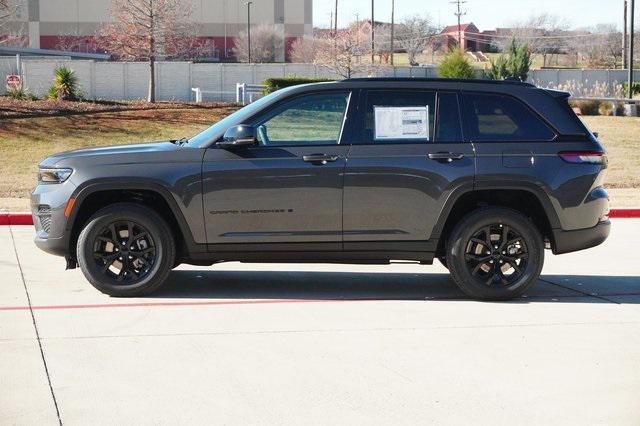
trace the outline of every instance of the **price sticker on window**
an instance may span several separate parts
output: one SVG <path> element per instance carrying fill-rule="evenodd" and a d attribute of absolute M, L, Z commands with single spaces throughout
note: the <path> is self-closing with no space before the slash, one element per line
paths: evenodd
<path fill-rule="evenodd" d="M 374 115 L 375 127 L 374 140 L 429 140 L 429 106 L 401 107 L 392 107 L 374 106 Z"/>

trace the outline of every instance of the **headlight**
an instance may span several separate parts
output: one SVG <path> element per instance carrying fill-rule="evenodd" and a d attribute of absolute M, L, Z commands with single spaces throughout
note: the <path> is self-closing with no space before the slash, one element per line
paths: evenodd
<path fill-rule="evenodd" d="M 38 181 L 44 183 L 61 183 L 67 180 L 71 174 L 72 174 L 73 170 L 69 168 L 40 168 L 38 174 Z"/>

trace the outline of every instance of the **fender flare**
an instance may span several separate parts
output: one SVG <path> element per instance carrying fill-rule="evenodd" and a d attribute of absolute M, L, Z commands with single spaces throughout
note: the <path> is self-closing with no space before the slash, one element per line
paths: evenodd
<path fill-rule="evenodd" d="M 161 196 L 173 213 L 189 252 L 198 251 L 197 247 L 201 245 L 206 248 L 206 244 L 196 244 L 193 234 L 183 214 L 171 192 L 167 187 L 157 181 L 141 178 L 127 178 L 127 182 L 121 179 L 107 178 L 99 178 L 84 183 L 76 188 L 70 197 L 76 199 L 65 227 L 65 235 L 70 235 L 82 206 L 87 197 L 97 192 L 113 190 L 144 190 L 154 192 Z"/>

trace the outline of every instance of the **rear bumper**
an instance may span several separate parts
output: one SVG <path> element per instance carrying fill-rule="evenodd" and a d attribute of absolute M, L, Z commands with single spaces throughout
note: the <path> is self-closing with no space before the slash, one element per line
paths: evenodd
<path fill-rule="evenodd" d="M 582 250 L 596 246 L 604 242 L 610 234 L 611 222 L 607 220 L 591 228 L 568 231 L 558 230 L 553 230 L 553 236 L 554 240 L 553 251 L 554 254 L 562 254 Z"/>

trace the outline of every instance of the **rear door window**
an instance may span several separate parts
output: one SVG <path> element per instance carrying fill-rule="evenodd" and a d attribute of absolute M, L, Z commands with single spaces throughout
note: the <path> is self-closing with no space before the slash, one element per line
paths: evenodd
<path fill-rule="evenodd" d="M 473 142 L 535 141 L 551 141 L 556 135 L 547 124 L 542 121 L 533 111 L 520 101 L 509 96 L 494 94 L 474 94 L 468 93 L 463 95 L 467 137 Z"/>
<path fill-rule="evenodd" d="M 364 125 L 363 143 L 370 144 L 399 143 L 426 143 L 433 140 L 436 97 L 434 91 L 402 91 L 370 90 L 366 94 L 364 113 Z"/>

